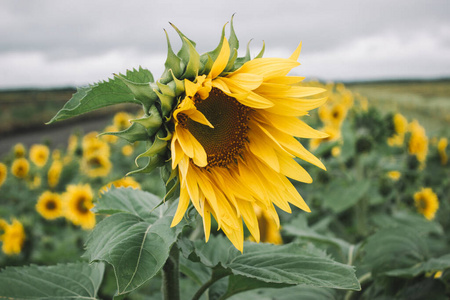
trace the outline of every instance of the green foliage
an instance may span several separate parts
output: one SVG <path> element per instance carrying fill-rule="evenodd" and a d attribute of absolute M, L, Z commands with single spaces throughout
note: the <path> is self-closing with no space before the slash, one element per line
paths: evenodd
<path fill-rule="evenodd" d="M 166 204 L 160 205 L 160 199 L 149 193 L 132 189 L 113 189 L 102 196 L 96 211 L 101 214 L 113 214 L 99 223 L 91 234 L 86 244 L 87 249 L 85 255 L 91 261 L 105 261 L 113 266 L 117 282 L 118 295 L 126 294 L 137 288 L 156 275 L 164 265 L 169 256 L 170 249 L 176 241 L 178 235 L 181 231 L 182 225 L 174 228 L 170 227 L 174 212 L 173 207 Z"/>
<path fill-rule="evenodd" d="M 14 268 L 10 267 L 5 269 L 0 272 L 0 298 L 15 299 L 47 299 L 51 300 L 76 299 L 98 299 L 97 294 L 103 277 L 104 265 L 100 263 L 90 264 L 79 262 L 80 263 L 60 264 L 53 266 L 36 266 L 34 265 Z"/>

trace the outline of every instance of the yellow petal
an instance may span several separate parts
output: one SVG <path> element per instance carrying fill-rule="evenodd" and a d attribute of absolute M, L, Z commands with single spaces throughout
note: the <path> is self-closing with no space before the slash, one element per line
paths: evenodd
<path fill-rule="evenodd" d="M 279 154 L 278 158 L 279 160 L 281 173 L 288 177 L 298 181 L 308 183 L 312 183 L 312 179 L 308 172 L 302 167 L 292 158 L 288 156 L 281 154 Z"/>
<path fill-rule="evenodd" d="M 189 195 L 186 189 L 184 188 L 180 190 L 180 196 L 178 206 L 176 212 L 172 221 L 171 226 L 172 227 L 176 226 L 182 219 L 189 205 Z"/>
<path fill-rule="evenodd" d="M 275 127 L 284 132 L 293 136 L 305 138 L 323 138 L 328 137 L 328 134 L 318 131 L 312 128 L 308 125 L 302 121 L 295 117 L 281 116 L 265 112 L 259 113 L 264 116 L 263 122 L 267 121 Z"/>
<path fill-rule="evenodd" d="M 211 214 L 209 205 L 205 200 L 205 203 L 203 207 L 203 224 L 205 236 L 205 241 L 208 242 L 210 236 L 211 222 Z"/>
<path fill-rule="evenodd" d="M 263 77 L 260 75 L 248 73 L 235 73 L 237 74 L 232 74 L 222 79 L 224 81 L 223 82 L 227 83 L 231 82 L 238 86 L 239 86 L 244 89 L 251 90 L 253 90 L 257 88 L 261 85 L 263 81 Z"/>
<path fill-rule="evenodd" d="M 302 43 L 300 42 L 298 46 L 291 56 L 290 57 L 291 60 L 297 61 L 299 57 L 301 51 Z"/>
<path fill-rule="evenodd" d="M 239 73 L 251 73 L 261 75 L 265 78 L 265 80 L 275 77 L 278 77 L 287 75 L 291 69 L 300 65 L 298 62 L 289 59 L 275 58 L 257 58 L 259 59 L 254 59 L 247 62 L 239 69 L 234 72 Z"/>
<path fill-rule="evenodd" d="M 220 52 L 211 69 L 211 71 L 208 76 L 208 77 L 213 79 L 220 75 L 220 73 L 222 73 L 226 66 L 227 66 L 230 55 L 230 49 L 229 44 L 226 38 L 224 37 L 223 43 Z"/>
<path fill-rule="evenodd" d="M 238 202 L 239 204 L 241 213 L 245 223 L 251 234 L 257 243 L 259 243 L 260 239 L 260 234 L 258 222 L 252 203 L 244 200 L 242 200 Z"/>

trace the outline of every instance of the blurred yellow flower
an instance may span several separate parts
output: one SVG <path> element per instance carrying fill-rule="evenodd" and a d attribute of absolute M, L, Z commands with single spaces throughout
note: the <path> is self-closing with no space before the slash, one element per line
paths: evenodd
<path fill-rule="evenodd" d="M 136 189 L 141 189 L 141 187 L 139 183 L 134 180 L 134 178 L 133 178 L 129 176 L 122 178 L 111 182 L 102 187 L 100 190 L 101 193 L 104 193 L 113 186 L 117 188 L 122 187 L 130 187 Z"/>
<path fill-rule="evenodd" d="M 121 151 L 124 156 L 130 156 L 132 155 L 134 150 L 133 146 L 129 145 L 126 145 L 122 147 Z"/>
<path fill-rule="evenodd" d="M 54 151 L 53 149 L 52 156 L 52 160 L 60 160 L 61 158 L 61 151 L 59 149 L 55 149 Z"/>
<path fill-rule="evenodd" d="M 37 212 L 47 220 L 52 220 L 63 216 L 62 200 L 60 195 L 56 193 L 52 193 L 51 191 L 46 191 L 40 195 L 37 202 L 36 207 Z"/>
<path fill-rule="evenodd" d="M 12 224 L 7 224 L 6 222 L 2 225 L 4 230 L 4 234 L 0 236 L 0 239 L 3 243 L 2 247 L 2 251 L 7 255 L 13 255 L 18 254 L 21 252 L 23 244 L 25 240 L 26 235 L 22 224 L 17 219 L 13 219 Z"/>
<path fill-rule="evenodd" d="M 17 158 L 24 157 L 26 153 L 26 150 L 23 144 L 21 143 L 19 143 L 15 145 L 13 149 L 14 155 Z"/>
<path fill-rule="evenodd" d="M 91 210 L 94 206 L 93 202 L 93 195 L 92 190 L 89 184 L 82 185 L 80 184 L 78 185 L 68 185 L 67 190 L 63 195 L 63 206 L 65 217 L 73 223 L 73 224 L 78 225 L 87 230 L 91 229 L 95 226 L 96 222 L 95 215 Z"/>
<path fill-rule="evenodd" d="M 322 128 L 321 131 L 328 135 L 328 137 L 316 139 L 311 139 L 309 145 L 309 149 L 313 150 L 317 149 L 321 143 L 326 142 L 330 142 L 339 140 L 341 138 L 341 134 L 340 129 L 334 126 L 330 125 Z"/>
<path fill-rule="evenodd" d="M 437 147 L 441 162 L 442 165 L 446 165 L 448 161 L 448 156 L 446 152 L 446 147 L 447 149 L 448 142 L 447 138 L 444 137 L 439 139 Z"/>
<path fill-rule="evenodd" d="M 400 176 L 401 178 L 401 173 L 399 171 L 395 171 L 395 170 L 393 171 L 389 171 L 387 174 L 387 176 L 391 179 L 395 181 L 399 180 Z"/>
<path fill-rule="evenodd" d="M 29 171 L 30 166 L 28 160 L 24 158 L 18 158 L 14 160 L 11 167 L 11 173 L 15 176 L 19 178 L 25 178 L 27 175 Z"/>
<path fill-rule="evenodd" d="M 437 196 L 432 190 L 431 188 L 422 188 L 420 191 L 415 193 L 414 196 L 414 200 L 417 211 L 423 215 L 426 219 L 430 220 L 434 219 L 436 213 L 439 207 L 439 202 Z"/>
<path fill-rule="evenodd" d="M 5 181 L 7 177 L 7 166 L 4 164 L 0 162 L 0 187 L 2 186 Z"/>
<path fill-rule="evenodd" d="M 400 113 L 396 113 L 393 117 L 394 128 L 396 133 L 400 135 L 404 135 L 407 132 L 408 128 L 408 122 L 406 118 L 401 114 Z"/>
<path fill-rule="evenodd" d="M 39 167 L 43 167 L 46 163 L 48 159 L 50 151 L 48 147 L 44 145 L 40 144 L 36 144 L 31 146 L 30 151 L 30 159 L 35 165 Z"/>
<path fill-rule="evenodd" d="M 80 166 L 82 172 L 92 178 L 100 177 L 104 177 L 108 175 L 112 168 L 112 164 L 108 157 L 103 156 L 95 153 L 88 156 L 83 156 Z"/>
<path fill-rule="evenodd" d="M 330 120 L 336 127 L 340 127 L 347 114 L 347 110 L 345 106 L 343 104 L 339 103 L 337 103 L 331 108 L 330 115 Z"/>
<path fill-rule="evenodd" d="M 119 112 L 117 113 L 116 113 L 113 119 L 113 125 L 120 131 L 121 131 L 128 128 L 131 125 L 130 120 L 134 118 L 129 114 L 126 112 Z"/>
<path fill-rule="evenodd" d="M 397 146 L 402 146 L 404 142 L 404 135 L 394 134 L 393 136 L 389 137 L 387 141 L 388 145 L 392 147 Z"/>
<path fill-rule="evenodd" d="M 115 143 L 118 141 L 118 137 L 114 135 L 104 134 L 106 135 L 102 135 L 101 138 L 102 140 L 108 143 L 114 144 Z M 104 130 L 104 132 L 117 132 L 120 130 L 114 125 L 108 125 Z"/>
<path fill-rule="evenodd" d="M 258 224 L 260 232 L 260 241 L 262 242 L 276 244 L 283 244 L 282 238 L 280 233 L 280 229 L 273 217 L 271 216 L 260 208 L 254 204 L 255 211 L 256 217 L 257 215 Z"/>
<path fill-rule="evenodd" d="M 29 179 L 28 183 L 28 187 L 32 190 L 36 189 L 40 187 L 42 182 L 41 176 L 39 174 L 35 174 L 31 179 Z"/>
<path fill-rule="evenodd" d="M 68 154 L 73 154 L 75 153 L 77 148 L 78 148 L 78 136 L 77 136 L 73 134 L 69 136 L 68 145 L 67 150 Z"/>
<path fill-rule="evenodd" d="M 49 187 L 53 188 L 57 186 L 59 182 L 63 166 L 62 162 L 59 160 L 54 160 L 51 165 L 48 171 L 47 178 Z"/>
<path fill-rule="evenodd" d="M 409 124 L 409 131 L 411 132 L 411 136 L 409 141 L 409 145 L 408 147 L 409 153 L 416 156 L 418 160 L 423 168 L 425 162 L 428 151 L 428 139 L 426 135 L 425 129 L 419 124 L 417 120 L 415 120 Z"/>
<path fill-rule="evenodd" d="M 433 278 L 436 279 L 438 279 L 442 277 L 443 273 L 443 271 L 438 271 L 434 274 Z"/>
<path fill-rule="evenodd" d="M 331 150 L 331 154 L 333 157 L 337 157 L 340 156 L 341 152 L 341 147 L 339 146 L 334 146 Z"/>
<path fill-rule="evenodd" d="M 83 155 L 84 156 L 88 157 L 94 155 L 100 155 L 109 158 L 110 154 L 110 148 L 108 144 L 104 141 L 97 138 L 98 134 L 97 132 L 91 132 L 89 133 L 83 137 L 82 143 Z"/>

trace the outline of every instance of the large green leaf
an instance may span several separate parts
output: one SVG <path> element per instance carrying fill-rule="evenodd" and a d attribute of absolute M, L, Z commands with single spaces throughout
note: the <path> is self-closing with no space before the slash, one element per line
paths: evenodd
<path fill-rule="evenodd" d="M 167 204 L 160 205 L 161 200 L 152 194 L 142 191 L 129 188 L 127 189 L 114 189 L 103 195 L 97 207 L 97 211 L 101 213 L 114 213 L 98 224 L 89 237 L 86 245 L 87 249 L 85 255 L 91 261 L 104 261 L 112 265 L 117 281 L 118 295 L 123 295 L 137 288 L 156 275 L 163 266 L 169 256 L 169 252 L 182 228 L 183 223 L 173 228 L 169 227 L 173 217 L 174 207 Z"/>
<path fill-rule="evenodd" d="M 141 104 L 147 107 L 151 106 L 150 99 L 146 102 L 137 99 L 130 88 L 129 88 L 124 81 L 118 78 L 106 80 L 87 87 L 79 88 L 69 101 L 64 106 L 48 123 L 48 124 L 76 116 L 104 107 L 121 103 L 130 103 Z M 121 75 L 124 79 L 141 84 L 150 84 L 153 78 L 150 72 L 145 69 L 139 68 L 139 70 L 127 71 L 127 75 Z M 157 99 L 155 93 L 154 100 Z"/>
<path fill-rule="evenodd" d="M 97 299 L 97 293 L 103 277 L 104 269 L 104 265 L 100 263 L 90 264 L 79 262 L 80 263 L 61 264 L 53 266 L 40 266 L 8 267 L 0 272 L 0 298 L 9 299 L 49 299 L 53 300 L 76 299 Z"/>
<path fill-rule="evenodd" d="M 368 238 L 366 245 L 364 247 L 366 253 L 364 259 L 365 264 L 372 269 L 372 274 L 378 274 L 397 269 L 409 268 L 426 260 L 427 252 L 428 252 L 424 240 L 419 236 L 415 230 L 403 227 L 398 227 L 394 228 L 388 228 L 380 230 L 372 236 Z"/>
<path fill-rule="evenodd" d="M 274 300 L 272 299 L 281 300 L 331 300 L 338 299 L 336 296 L 336 292 L 332 289 L 321 288 L 300 285 L 296 286 L 280 289 L 268 288 L 245 292 L 227 299 L 232 300 L 238 300 L 242 299 L 249 300 Z"/>
<path fill-rule="evenodd" d="M 301 284 L 318 287 L 359 290 L 360 286 L 352 267 L 334 261 L 316 248 L 306 248 L 294 243 L 283 245 L 260 244 L 245 242 L 243 255 L 233 247 L 229 241 L 222 237 L 211 237 L 207 244 L 197 243 L 194 251 L 197 257 L 201 262 L 215 271 L 245 277 L 252 279 L 252 286 L 260 281 L 262 286 L 266 285 L 284 287 L 288 285 L 297 285 Z M 235 278 L 231 277 L 231 283 L 235 284 Z M 233 294 L 230 289 L 229 293 Z"/>

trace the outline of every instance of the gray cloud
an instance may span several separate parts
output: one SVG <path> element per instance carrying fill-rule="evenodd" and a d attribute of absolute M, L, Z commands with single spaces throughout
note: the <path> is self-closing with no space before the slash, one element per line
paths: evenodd
<path fill-rule="evenodd" d="M 433 58 L 423 56 L 423 60 L 430 59 L 437 75 L 442 73 L 443 67 L 435 66 L 435 62 L 440 56 L 444 62 L 450 48 L 450 22 L 448 15 L 450 4 L 449 0 L 425 1 L 295 1 L 240 1 L 236 0 L 222 1 L 116 1 L 110 0 L 46 1 L 32 1 L 25 4 L 12 0 L 0 1 L 0 61 L 6 61 L 9 68 L 16 68 L 21 58 L 29 63 L 21 67 L 33 73 L 32 67 L 45 68 L 45 64 L 54 66 L 54 72 L 61 72 L 56 65 L 70 65 L 72 60 L 82 65 L 91 59 L 108 61 L 113 68 L 127 63 L 125 55 L 130 55 L 129 63 L 134 65 L 136 60 L 145 59 L 141 64 L 156 63 L 154 59 L 167 52 L 163 28 L 167 29 L 175 49 L 180 45 L 177 36 L 168 23 L 173 22 L 189 37 L 195 41 L 199 52 L 209 51 L 217 45 L 222 27 L 235 12 L 235 28 L 241 42 L 242 54 L 248 41 L 253 38 L 252 48 L 256 52 L 264 39 L 269 53 L 287 53 L 296 47 L 299 41 L 303 41 L 303 57 L 321 57 L 326 60 L 335 54 L 334 59 L 344 61 L 345 49 L 357 56 L 351 47 L 362 47 L 361 53 L 369 54 L 363 68 L 370 68 L 370 50 L 361 46 L 364 42 L 380 55 L 383 47 L 393 50 L 392 56 L 408 50 L 400 50 L 386 43 L 408 44 L 425 36 L 423 42 L 431 42 L 433 47 L 426 51 L 436 51 Z M 9 70 L 7 75 L 0 69 L 0 87 L 14 83 L 12 76 L 21 76 L 19 71 Z M 395 57 L 391 76 L 408 73 L 402 63 L 395 63 Z M 349 57 L 347 63 L 351 68 L 358 69 L 357 61 Z M 121 64 L 108 59 L 116 55 Z M 367 43 L 370 39 L 378 41 L 379 45 Z M 79 81 L 72 78 L 68 75 L 67 82 Z M 101 73 L 91 69 L 87 63 L 88 72 Z M 108 67 L 99 65 L 100 70 L 107 71 Z M 429 71 L 427 76 L 433 76 L 433 72 Z M 416 43 L 416 47 L 427 47 Z M 384 62 L 390 61 L 388 55 Z M 325 66 L 318 68 L 326 71 Z"/>

